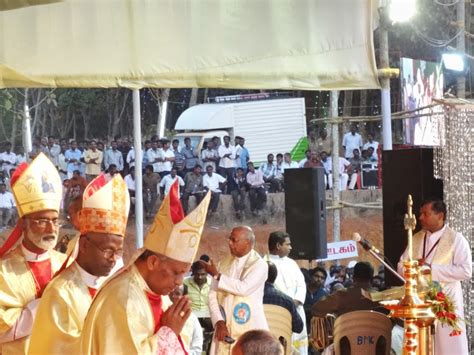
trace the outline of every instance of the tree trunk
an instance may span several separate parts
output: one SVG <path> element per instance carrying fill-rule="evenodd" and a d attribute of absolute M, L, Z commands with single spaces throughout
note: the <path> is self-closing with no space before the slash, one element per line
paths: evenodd
<path fill-rule="evenodd" d="M 197 104 L 198 94 L 198 88 L 192 88 L 189 104 L 189 107 L 191 107 Z M 168 90 L 170 89 L 165 89 Z"/>
<path fill-rule="evenodd" d="M 367 114 L 367 90 L 361 90 L 360 93 L 360 102 L 359 104 L 360 108 L 359 115 L 362 116 L 366 116 Z"/>
<path fill-rule="evenodd" d="M 166 113 L 163 108 L 164 108 L 166 102 L 166 106 L 167 108 L 168 97 L 169 99 L 170 89 L 168 88 L 163 90 L 162 89 L 158 102 L 158 110 L 159 112 L 157 124 L 157 134 L 161 139 L 164 134 L 165 128 L 166 130 Z M 161 127 L 165 127 L 162 130 Z"/>
<path fill-rule="evenodd" d="M 13 117 L 12 124 L 12 130 L 10 140 L 11 143 L 13 148 L 15 147 L 16 136 L 17 124 L 18 119 L 15 114 Z"/>

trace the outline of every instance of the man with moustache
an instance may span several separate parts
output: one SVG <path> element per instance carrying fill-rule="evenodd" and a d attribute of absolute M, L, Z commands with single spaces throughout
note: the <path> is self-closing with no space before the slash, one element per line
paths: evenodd
<path fill-rule="evenodd" d="M 87 187 L 82 198 L 82 207 L 73 221 L 80 233 L 70 254 L 71 259 L 77 254 L 74 262 L 62 271 L 47 287 L 41 299 L 34 324 L 29 347 L 29 354 L 79 354 L 80 338 L 84 320 L 97 290 L 118 267 L 123 266 L 121 260 L 130 204 L 130 200 L 125 182 L 120 175 L 116 174 L 112 177 L 105 175 L 101 175 L 93 180 Z"/>
<path fill-rule="evenodd" d="M 229 354 L 231 350 L 229 338 L 237 339 L 248 330 L 255 329 L 269 330 L 263 308 L 263 299 L 264 287 L 268 274 L 268 265 L 254 249 L 255 243 L 255 236 L 251 228 L 247 226 L 240 226 L 233 229 L 228 240 L 230 255 L 223 260 L 217 267 L 211 259 L 209 263 L 204 263 L 207 272 L 214 278 L 209 295 L 209 306 L 211 317 L 215 330 L 213 342 L 211 348 L 211 354 Z"/>
<path fill-rule="evenodd" d="M 457 334 L 450 326 L 442 325 L 439 321 L 435 321 L 435 355 L 456 354 L 468 354 L 468 342 L 465 322 L 461 320 L 464 316 L 464 302 L 461 281 L 469 281 L 472 277 L 472 256 L 468 241 L 462 234 L 450 228 L 446 223 L 447 208 L 444 202 L 440 200 L 427 200 L 422 203 L 419 218 L 422 230 L 413 235 L 413 257 L 417 259 L 420 265 L 428 266 L 431 270 L 431 276 L 432 280 L 439 283 L 443 292 L 453 301 L 461 332 Z M 408 260 L 408 250 L 404 251 L 398 264 L 398 272 L 403 273 L 403 261 Z"/>
<path fill-rule="evenodd" d="M 62 193 L 62 186 L 60 177 L 51 161 L 41 152 L 29 166 L 25 163 L 20 165 L 11 178 L 12 190 L 20 218 L 16 227 L 0 250 L 0 341 L 2 354 L 26 354 L 32 328 L 40 298 L 47 285 L 66 259 L 64 255 L 53 250 L 57 242 L 59 227 L 59 212 Z"/>
<path fill-rule="evenodd" d="M 190 302 L 186 296 L 177 298 L 168 309 L 169 301 L 167 297 L 176 287 L 182 284 L 183 277 L 189 269 L 197 251 L 206 216 L 206 212 L 210 198 L 209 193 L 197 208 L 185 217 L 179 199 L 177 183 L 174 183 L 163 202 L 147 235 L 144 249 L 139 250 L 128 266 L 117 274 L 101 288 L 100 292 L 96 295 L 85 321 L 81 337 L 80 354 L 184 354 L 185 350 L 179 335 L 191 312 Z"/>
<path fill-rule="evenodd" d="M 290 235 L 283 231 L 275 231 L 270 233 L 268 243 L 269 253 L 266 257 L 267 260 L 272 262 L 276 267 L 278 271 L 276 279 L 274 283 L 275 288 L 279 290 L 291 298 L 294 303 L 298 313 L 303 321 L 303 329 L 298 333 L 293 333 L 292 338 L 293 345 L 299 352 L 299 354 L 308 354 L 308 341 L 305 314 L 303 305 L 304 305 L 306 294 L 306 285 L 304 277 L 299 267 L 295 261 L 288 256 L 292 249 Z"/>

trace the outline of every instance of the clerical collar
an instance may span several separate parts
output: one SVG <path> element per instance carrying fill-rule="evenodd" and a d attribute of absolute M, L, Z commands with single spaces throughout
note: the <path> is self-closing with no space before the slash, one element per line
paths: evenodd
<path fill-rule="evenodd" d="M 48 251 L 43 252 L 45 253 L 38 254 L 31 251 L 27 249 L 24 245 L 25 244 L 21 244 L 21 246 L 22 252 L 26 260 L 29 262 L 31 261 L 36 262 L 42 261 L 50 259 L 50 255 Z"/>
<path fill-rule="evenodd" d="M 433 233 L 432 233 L 429 231 L 426 232 L 426 236 L 430 238 L 430 242 L 431 242 L 435 241 L 441 237 L 445 230 L 447 226 L 446 227 L 446 223 L 441 229 Z"/>
<path fill-rule="evenodd" d="M 86 286 L 91 288 L 98 289 L 102 284 L 105 281 L 106 277 L 101 277 L 94 275 L 91 274 L 86 271 L 76 262 L 76 265 L 80 274 L 81 278 L 86 285 Z"/>
<path fill-rule="evenodd" d="M 246 255 L 239 257 L 234 256 L 240 265 L 240 263 L 245 263 L 249 257 L 252 251 L 253 250 L 249 251 Z"/>
<path fill-rule="evenodd" d="M 278 255 L 269 253 L 269 255 L 268 253 L 270 259 L 275 260 L 277 260 L 284 259 Z"/>

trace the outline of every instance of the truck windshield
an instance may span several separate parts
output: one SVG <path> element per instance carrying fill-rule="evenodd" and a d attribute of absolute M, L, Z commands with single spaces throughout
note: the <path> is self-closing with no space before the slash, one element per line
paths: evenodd
<path fill-rule="evenodd" d="M 180 148 L 181 147 L 185 146 L 184 139 L 188 137 L 191 139 L 191 146 L 195 148 L 198 146 L 201 140 L 201 136 L 193 136 L 189 135 L 191 136 L 176 136 L 175 139 L 178 139 L 180 143 L 179 144 Z"/>

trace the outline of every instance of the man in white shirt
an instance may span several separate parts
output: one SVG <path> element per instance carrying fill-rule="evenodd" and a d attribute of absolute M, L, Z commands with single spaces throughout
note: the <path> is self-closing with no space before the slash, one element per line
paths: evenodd
<path fill-rule="evenodd" d="M 289 234 L 281 231 L 270 232 L 268 243 L 269 253 L 266 259 L 274 264 L 278 270 L 277 277 L 274 283 L 275 288 L 284 293 L 292 299 L 297 308 L 297 312 L 301 317 L 303 321 L 303 330 L 299 333 L 293 333 L 292 340 L 293 345 L 299 352 L 299 354 L 307 354 L 308 344 L 307 330 L 306 323 L 306 319 L 303 305 L 304 305 L 306 294 L 306 285 L 304 277 L 299 267 L 295 261 L 288 257 L 292 248 Z"/>
<path fill-rule="evenodd" d="M 182 189 L 180 188 L 185 186 L 184 180 L 178 175 L 177 174 L 177 170 L 176 168 L 172 168 L 170 174 L 164 176 L 161 180 L 159 186 L 160 186 L 161 194 L 161 199 L 163 200 L 170 190 L 172 185 L 176 180 L 177 178 L 178 182 L 178 190 L 179 194 L 181 194 L 180 190 Z"/>
<path fill-rule="evenodd" d="M 350 162 L 346 158 L 338 157 L 339 168 L 340 184 L 340 190 L 343 191 L 347 189 L 349 177 L 347 172 L 351 166 Z M 322 151 L 320 155 L 322 164 L 325 169 L 325 175 L 326 179 L 325 183 L 329 189 L 332 189 L 333 183 L 333 177 L 332 173 L 333 159 L 332 157 L 328 157 L 326 152 Z"/>
<path fill-rule="evenodd" d="M 55 143 L 56 140 L 54 136 L 49 136 L 48 138 L 48 142 L 45 148 L 45 153 L 52 162 L 57 168 L 58 165 L 58 157 L 60 153 L 61 150 L 59 145 Z"/>
<path fill-rule="evenodd" d="M 230 145 L 230 137 L 225 135 L 223 139 L 225 144 L 220 145 L 218 149 L 218 154 L 220 159 L 218 172 L 225 178 L 230 178 L 234 175 L 236 155 L 236 150 L 234 146 Z"/>
<path fill-rule="evenodd" d="M 59 155 L 58 156 L 58 169 L 61 180 L 62 181 L 66 180 L 68 178 L 67 175 L 68 163 L 67 163 L 65 154 L 67 149 L 67 143 L 63 142 L 60 146 L 61 150 Z"/>
<path fill-rule="evenodd" d="M 266 204 L 267 200 L 265 184 L 262 171 L 258 170 L 255 170 L 254 166 L 252 162 L 248 162 L 247 167 L 248 167 L 248 171 L 246 179 L 249 187 L 249 196 L 251 211 L 254 215 L 258 215 L 264 208 Z"/>
<path fill-rule="evenodd" d="M 13 211 L 15 207 L 15 203 L 14 198 L 12 193 L 8 192 L 6 188 L 6 184 L 2 183 L 0 185 L 0 230 L 7 228 L 9 222 L 12 216 Z"/>
<path fill-rule="evenodd" d="M 11 151 L 12 145 L 9 141 L 5 145 L 5 151 L 2 153 L 0 153 L 0 160 L 1 168 L 4 172 L 5 176 L 10 177 L 10 170 L 15 168 L 16 164 L 17 157 L 16 154 Z"/>
<path fill-rule="evenodd" d="M 468 354 L 468 345 L 465 322 L 463 321 L 464 315 L 464 303 L 461 281 L 469 282 L 472 277 L 472 258 L 470 246 L 466 238 L 460 233 L 455 231 L 446 225 L 446 206 L 442 200 L 429 200 L 422 203 L 419 220 L 422 230 L 413 236 L 413 257 L 419 260 L 419 264 L 428 266 L 431 270 L 432 280 L 439 283 L 442 288 L 442 292 L 452 300 L 455 306 L 455 311 L 461 331 L 457 336 L 450 333 L 454 330 L 449 326 L 442 325 L 439 321 L 435 321 L 435 355 L 456 354 Z M 408 250 L 404 251 L 398 264 L 398 272 L 403 274 L 403 261 L 408 259 Z"/>
<path fill-rule="evenodd" d="M 299 168 L 304 168 L 305 163 L 311 159 L 311 154 L 312 154 L 310 149 L 307 149 L 305 152 L 305 158 L 301 160 L 300 161 L 298 164 Z"/>
<path fill-rule="evenodd" d="M 219 174 L 213 172 L 212 166 L 207 166 L 206 173 L 203 177 L 203 183 L 204 189 L 211 190 L 211 199 L 209 207 L 210 209 L 210 213 L 216 212 L 219 203 L 221 190 L 220 187 L 221 184 L 225 184 L 227 180 Z"/>
<path fill-rule="evenodd" d="M 283 157 L 283 161 L 281 165 L 282 173 L 284 173 L 284 170 L 290 168 L 299 168 L 299 166 L 297 162 L 292 161 L 290 153 L 285 153 Z"/>
<path fill-rule="evenodd" d="M 237 339 L 249 329 L 261 329 L 268 330 L 268 326 L 263 309 L 263 297 L 264 287 L 268 274 L 268 265 L 254 249 L 255 243 L 255 236 L 251 228 L 247 226 L 240 226 L 233 229 L 228 240 L 230 255 L 219 263 L 219 270 L 211 258 L 210 263 L 204 263 L 206 270 L 213 278 L 209 299 L 209 307 L 215 331 L 210 354 L 230 354 L 232 346 L 225 342 L 226 337 Z"/>
<path fill-rule="evenodd" d="M 354 149 L 358 149 L 360 154 L 363 145 L 362 143 L 362 139 L 361 135 L 357 132 L 357 128 L 355 124 L 352 124 L 349 132 L 344 135 L 342 144 L 344 149 L 345 149 L 345 158 L 348 159 L 353 157 L 353 151 Z"/>
<path fill-rule="evenodd" d="M 203 163 L 203 168 L 206 169 L 208 165 L 213 167 L 213 171 L 216 171 L 216 164 L 219 160 L 219 156 L 217 150 L 215 149 L 213 141 L 209 141 L 207 145 L 207 149 L 203 150 L 201 154 L 201 159 Z"/>
<path fill-rule="evenodd" d="M 161 149 L 162 148 L 158 148 L 158 142 L 156 141 L 152 141 L 151 143 L 151 147 L 146 153 L 148 161 L 148 163 L 153 165 L 154 171 L 156 174 L 158 171 L 158 159 L 162 156 L 160 151 Z"/>
<path fill-rule="evenodd" d="M 368 150 L 369 147 L 372 147 L 374 151 L 371 157 L 376 159 L 374 160 L 378 160 L 377 153 L 377 151 L 379 146 L 379 142 L 375 141 L 373 135 L 369 133 L 367 136 L 368 140 L 368 142 L 363 145 L 363 150 Z"/>
<path fill-rule="evenodd" d="M 175 158 L 175 154 L 173 150 L 169 149 L 169 144 L 170 144 L 169 140 L 162 140 L 162 148 L 158 157 L 156 157 L 154 163 L 156 162 L 156 171 L 160 176 L 162 178 L 170 173 L 172 169 Z"/>
<path fill-rule="evenodd" d="M 130 208 L 130 213 L 133 217 L 134 216 L 135 208 L 135 201 L 136 203 L 135 196 L 135 192 L 136 188 L 135 181 L 135 169 L 136 168 L 132 167 L 129 170 L 129 174 L 128 174 L 124 177 L 124 181 L 126 185 L 130 198 L 131 205 Z"/>

